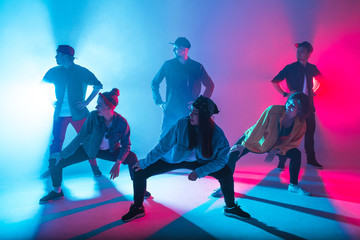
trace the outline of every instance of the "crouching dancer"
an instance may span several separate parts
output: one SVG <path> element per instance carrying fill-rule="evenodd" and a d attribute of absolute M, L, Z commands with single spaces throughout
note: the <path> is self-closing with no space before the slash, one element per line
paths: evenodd
<path fill-rule="evenodd" d="M 301 142 L 306 130 L 306 124 L 305 120 L 309 113 L 309 103 L 308 96 L 302 93 L 293 93 L 288 99 L 285 106 L 279 105 L 274 105 L 270 106 L 265 110 L 256 124 L 247 130 L 244 134 L 230 150 L 228 164 L 234 173 L 236 163 L 240 158 L 249 152 L 258 153 L 268 153 L 265 162 L 271 162 L 276 154 L 286 159 L 290 157 L 290 165 L 289 169 L 290 177 L 290 183 L 288 187 L 288 191 L 302 195 L 311 195 L 310 193 L 301 188 L 298 184 L 298 178 L 301 165 L 301 152 L 297 148 Z M 221 189 L 216 189 L 212 195 L 214 197 L 222 197 Z"/>
<path fill-rule="evenodd" d="M 119 90 L 115 88 L 110 92 L 100 93 L 97 102 L 96 111 L 92 111 L 78 134 L 67 147 L 60 152 L 52 154 L 49 161 L 49 167 L 53 186 L 53 190 L 47 195 L 40 199 L 40 203 L 44 203 L 53 200 L 63 198 L 64 195 L 61 189 L 62 177 L 62 169 L 67 166 L 87 160 L 92 160 L 98 158 L 115 162 L 110 172 L 110 178 L 114 179 L 119 176 L 119 169 L 121 163 L 128 165 L 131 178 L 133 180 L 133 166 L 138 162 L 137 157 L 134 153 L 130 151 L 130 129 L 126 119 L 114 111 L 118 103 Z M 146 192 L 147 197 L 151 194 Z"/>
<path fill-rule="evenodd" d="M 219 182 L 224 195 L 226 206 L 223 213 L 227 216 L 245 219 L 249 219 L 250 215 L 242 210 L 235 202 L 234 195 L 234 182 L 231 169 L 227 166 L 227 154 L 229 150 L 229 144 L 222 130 L 214 122 L 211 116 L 219 112 L 215 103 L 207 97 L 199 96 L 192 105 L 190 116 L 182 118 L 178 121 L 160 141 L 154 149 L 144 158 L 134 165 L 135 170 L 133 183 L 134 191 L 134 204 L 131 205 L 129 212 L 122 217 L 123 222 L 128 222 L 145 215 L 145 210 L 143 204 L 146 181 L 151 176 L 182 168 L 193 170 L 187 177 L 191 182 L 208 175 L 216 178 Z M 171 159 L 167 160 L 161 157 L 173 148 L 174 150 Z"/>

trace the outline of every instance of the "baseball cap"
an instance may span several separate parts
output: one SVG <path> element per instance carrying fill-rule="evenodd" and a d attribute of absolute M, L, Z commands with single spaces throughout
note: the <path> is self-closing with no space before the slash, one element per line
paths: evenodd
<path fill-rule="evenodd" d="M 67 45 L 59 45 L 56 51 L 64 54 L 69 55 L 73 57 L 75 52 L 75 51 L 71 46 Z"/>
<path fill-rule="evenodd" d="M 308 51 L 308 52 L 312 53 L 313 51 L 313 47 L 309 42 L 305 41 L 300 43 L 295 43 L 295 47 L 297 48 L 302 47 L 306 48 Z"/>
<path fill-rule="evenodd" d="M 178 37 L 175 41 L 174 43 L 169 42 L 171 43 L 169 44 L 175 45 L 179 47 L 182 47 L 190 49 L 191 45 L 189 41 L 189 40 L 184 37 Z"/>

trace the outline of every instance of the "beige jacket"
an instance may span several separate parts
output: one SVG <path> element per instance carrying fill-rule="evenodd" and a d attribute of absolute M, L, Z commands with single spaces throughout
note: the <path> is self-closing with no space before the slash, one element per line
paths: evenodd
<path fill-rule="evenodd" d="M 282 121 L 285 116 L 285 106 L 281 105 L 272 105 L 267 108 L 262 114 L 260 118 L 255 125 L 248 129 L 245 133 L 245 139 L 241 144 L 252 152 L 259 153 L 264 153 L 269 151 L 274 148 L 278 148 L 281 155 L 285 155 L 287 151 L 293 148 L 297 148 L 300 144 L 305 133 L 306 129 L 306 125 L 305 121 L 302 121 L 296 116 L 293 128 L 291 132 L 288 137 L 279 138 L 279 133 L 281 129 L 282 125 Z"/>

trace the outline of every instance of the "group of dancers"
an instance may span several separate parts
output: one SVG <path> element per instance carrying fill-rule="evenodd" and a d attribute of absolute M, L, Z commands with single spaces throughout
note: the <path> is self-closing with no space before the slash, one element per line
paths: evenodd
<path fill-rule="evenodd" d="M 250 152 L 257 153 L 268 153 L 264 161 L 271 162 L 277 154 L 280 159 L 278 169 L 283 171 L 286 159 L 290 159 L 289 169 L 290 177 L 289 192 L 304 195 L 311 195 L 298 185 L 298 179 L 301 163 L 301 153 L 298 148 L 305 134 L 305 147 L 307 155 L 308 166 L 322 168 L 315 158 L 314 145 L 315 120 L 313 98 L 313 77 L 322 77 L 317 67 L 307 62 L 313 50 L 311 43 L 305 42 L 297 44 L 297 62 L 287 65 L 272 81 L 274 88 L 287 98 L 285 105 L 271 105 L 263 112 L 258 121 L 243 134 L 233 147 L 230 147 L 223 131 L 214 121 L 212 116 L 219 113 L 218 107 L 210 98 L 214 89 L 214 84 L 202 65 L 187 56 L 191 45 L 185 37 L 180 37 L 172 44 L 175 57 L 165 62 L 153 80 L 151 84 L 155 103 L 163 109 L 162 129 L 159 143 L 147 154 L 146 158 L 138 160 L 136 154 L 130 151 L 130 128 L 125 118 L 115 111 L 120 93 L 116 87 L 109 92 L 98 93 L 103 86 L 95 75 L 88 70 L 74 63 L 74 49 L 68 45 L 58 45 L 56 59 L 58 66 L 51 69 L 44 75 L 44 81 L 54 83 L 57 101 L 55 107 L 53 129 L 53 140 L 50 147 L 49 170 L 53 186 L 52 192 L 40 199 L 40 203 L 44 203 L 65 197 L 61 188 L 63 167 L 88 160 L 95 176 L 102 176 L 95 159 L 102 159 L 115 162 L 109 174 L 111 179 L 115 179 L 119 174 L 120 164 L 128 165 L 130 177 L 133 182 L 134 201 L 129 210 L 122 218 L 125 223 L 145 215 L 143 200 L 151 195 L 146 189 L 146 182 L 149 177 L 177 169 L 183 168 L 192 170 L 187 177 L 191 182 L 210 175 L 220 182 L 220 189 L 215 190 L 212 196 L 217 197 L 223 196 L 225 201 L 224 215 L 249 220 L 250 214 L 244 211 L 235 201 L 233 175 L 236 163 L 241 157 Z M 78 134 L 63 150 L 62 147 L 67 127 L 71 122 Z M 164 102 L 159 92 L 159 85 L 166 78 L 166 99 Z M 98 94 L 96 110 L 89 113 L 86 107 Z M 285 92 L 279 83 L 285 78 L 290 92 Z M 93 92 L 85 99 L 87 85 L 93 85 Z M 200 95 L 202 84 L 205 88 L 204 94 Z"/>

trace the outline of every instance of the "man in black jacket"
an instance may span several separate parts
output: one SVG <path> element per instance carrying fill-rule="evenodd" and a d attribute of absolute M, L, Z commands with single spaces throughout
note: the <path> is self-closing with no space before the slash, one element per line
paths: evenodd
<path fill-rule="evenodd" d="M 271 82 L 276 90 L 285 97 L 289 96 L 295 92 L 302 92 L 308 95 L 311 106 L 311 113 L 306 120 L 307 129 L 305 135 L 305 139 L 304 143 L 307 157 L 307 162 L 308 166 L 314 167 L 318 169 L 323 169 L 322 165 L 318 163 L 315 156 L 314 145 L 314 137 L 316 124 L 315 119 L 315 109 L 313 101 L 315 94 L 313 90 L 313 78 L 319 79 L 323 78 L 320 72 L 317 67 L 313 64 L 309 63 L 308 61 L 313 51 L 312 45 L 309 42 L 305 41 L 304 42 L 294 44 L 297 48 L 297 62 L 288 65 L 282 70 L 279 73 Z M 284 80 L 285 78 L 287 86 L 291 93 L 286 92 L 280 85 L 280 82 Z M 280 157 L 278 168 L 283 170 L 286 159 Z"/>

